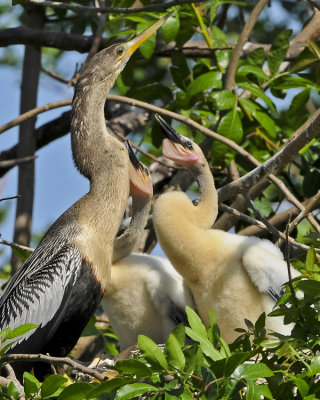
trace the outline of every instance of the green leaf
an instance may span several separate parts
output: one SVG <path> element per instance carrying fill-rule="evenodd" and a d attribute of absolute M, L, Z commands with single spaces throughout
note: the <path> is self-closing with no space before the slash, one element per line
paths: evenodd
<path fill-rule="evenodd" d="M 192 81 L 188 87 L 187 92 L 188 90 L 188 95 L 191 96 L 209 89 L 216 88 L 221 89 L 222 87 L 222 73 L 219 71 L 212 71 L 203 74 L 199 76 L 194 80 Z"/>
<path fill-rule="evenodd" d="M 94 387 L 89 391 L 88 391 L 86 395 L 86 399 L 93 399 L 104 393 L 110 393 L 114 392 L 120 388 L 127 384 L 133 383 L 136 380 L 133 378 L 119 377 L 115 377 L 115 378 L 105 381 Z"/>
<path fill-rule="evenodd" d="M 264 112 L 258 111 L 254 111 L 252 115 L 254 116 L 254 117 L 267 132 L 272 138 L 276 138 L 277 136 L 277 128 L 275 123 L 273 119 L 269 117 L 269 115 Z"/>
<path fill-rule="evenodd" d="M 37 325 L 29 323 L 18 326 L 15 328 L 10 332 L 8 333 L 6 337 L 8 339 L 12 339 L 21 336 L 30 331 L 34 329 L 38 328 L 38 325 Z"/>
<path fill-rule="evenodd" d="M 316 261 L 316 255 L 315 251 L 313 247 L 310 247 L 310 248 L 307 253 L 306 260 L 306 269 L 309 271 L 314 271 L 315 268 L 314 265 Z"/>
<path fill-rule="evenodd" d="M 286 55 L 287 51 L 289 47 L 289 40 L 293 30 L 284 30 L 277 36 L 272 45 L 269 51 L 267 59 L 268 61 L 268 66 L 270 71 L 273 76 L 278 72 L 280 66 Z"/>
<path fill-rule="evenodd" d="M 314 375 L 316 375 L 320 373 L 320 356 L 314 356 L 311 360 L 310 366 L 309 367 L 309 371 Z"/>
<path fill-rule="evenodd" d="M 181 323 L 178 325 L 177 325 L 171 333 L 173 335 L 174 335 L 180 346 L 181 347 L 183 347 L 185 343 L 186 334 L 185 333 L 185 326 Z"/>
<path fill-rule="evenodd" d="M 169 367 L 164 355 L 155 342 L 154 342 L 149 338 L 143 335 L 139 335 L 138 338 L 138 346 L 143 356 L 154 368 L 158 368 L 160 367 L 165 370 L 168 371 Z"/>
<path fill-rule="evenodd" d="M 40 388 L 40 383 L 34 376 L 27 372 L 24 372 L 23 375 L 23 384 L 25 393 L 27 398 L 28 398 L 38 393 Z"/>
<path fill-rule="evenodd" d="M 302 398 L 304 399 L 308 394 L 309 390 L 309 386 L 306 381 L 300 378 L 294 377 L 296 376 L 291 376 L 290 379 L 295 384 L 299 391 Z"/>
<path fill-rule="evenodd" d="M 233 354 L 228 358 L 228 359 L 226 363 L 225 368 L 224 376 L 229 377 L 234 372 L 237 367 L 249 358 L 250 358 L 250 352 L 241 352 Z"/>
<path fill-rule="evenodd" d="M 235 105 L 236 99 L 234 93 L 228 90 L 224 90 L 220 91 L 216 91 L 211 93 L 210 97 L 214 99 L 218 110 L 225 110 L 233 108 Z"/>
<path fill-rule="evenodd" d="M 296 285 L 297 288 L 300 289 L 307 294 L 311 296 L 318 296 L 320 292 L 320 283 L 319 281 L 311 280 L 300 280 Z"/>
<path fill-rule="evenodd" d="M 268 80 L 269 78 L 260 67 L 253 65 L 246 64 L 240 66 L 237 71 L 237 76 L 247 76 L 248 74 L 252 74 L 264 80 Z"/>
<path fill-rule="evenodd" d="M 19 398 L 19 392 L 14 383 L 11 381 L 8 386 L 7 389 L 7 395 L 16 400 Z"/>
<path fill-rule="evenodd" d="M 59 395 L 63 389 L 63 384 L 67 382 L 69 380 L 68 379 L 60 375 L 49 375 L 42 384 L 41 387 L 41 397 L 44 398 L 51 397 L 55 397 Z"/>
<path fill-rule="evenodd" d="M 263 65 L 265 61 L 265 52 L 263 48 L 261 47 L 256 49 L 249 54 L 247 58 L 247 62 L 251 65 L 255 65 L 261 68 L 262 68 Z"/>
<path fill-rule="evenodd" d="M 310 80 L 305 78 L 299 77 L 287 77 L 286 79 L 282 80 L 278 83 L 279 82 L 275 82 L 274 87 L 277 89 L 283 89 L 300 88 L 304 87 L 307 88 L 319 90 L 320 86 L 316 84 L 316 82 Z"/>
<path fill-rule="evenodd" d="M 64 390 L 59 394 L 58 399 L 59 400 L 82 400 L 87 398 L 87 395 L 92 388 L 92 387 L 93 386 L 88 383 L 84 382 L 77 382 L 73 384 L 64 388 Z"/>
<path fill-rule="evenodd" d="M 207 332 L 206 328 L 202 322 L 202 321 L 198 315 L 191 307 L 187 306 L 186 307 L 186 311 L 188 319 L 188 321 L 192 330 L 198 333 L 205 338 L 208 338 Z"/>
<path fill-rule="evenodd" d="M 178 12 L 175 12 L 164 24 L 161 29 L 162 29 L 162 36 L 166 43 L 173 41 L 176 37 L 179 31 L 180 27 L 180 23 L 179 16 Z"/>
<path fill-rule="evenodd" d="M 235 141 L 236 143 L 240 143 L 241 140 L 243 136 L 243 131 L 241 119 L 236 109 L 234 109 L 228 113 L 222 118 L 218 127 L 217 132 L 223 136 Z"/>
<path fill-rule="evenodd" d="M 14 248 L 12 248 L 13 253 L 17 255 L 23 262 L 27 260 L 31 253 L 32 252 L 28 252 L 30 251 Z"/>
<path fill-rule="evenodd" d="M 314 57 L 310 58 L 308 58 L 302 59 L 295 63 L 291 69 L 290 68 L 290 73 L 296 73 L 302 71 L 303 71 L 308 68 L 313 64 L 319 61 L 318 58 Z"/>
<path fill-rule="evenodd" d="M 294 97 L 290 105 L 288 112 L 289 118 L 293 118 L 298 114 L 305 111 L 304 110 L 305 105 L 309 99 L 310 93 L 310 89 L 304 89 Z"/>
<path fill-rule="evenodd" d="M 246 90 L 253 94 L 255 96 L 259 98 L 269 107 L 272 112 L 276 112 L 276 109 L 271 99 L 256 85 L 252 83 L 253 84 L 245 83 L 240 83 L 239 82 L 238 87 L 244 90 Z M 248 99 L 243 98 L 243 100 L 241 97 L 240 102 Z"/>
<path fill-rule="evenodd" d="M 164 352 L 166 356 L 168 363 L 173 367 L 179 370 L 179 371 L 183 371 L 185 366 L 185 357 L 182 351 L 179 343 L 175 336 L 172 334 L 170 334 L 166 342 Z"/>
<path fill-rule="evenodd" d="M 118 391 L 115 398 L 117 400 L 124 400 L 131 399 L 137 396 L 142 395 L 148 392 L 157 392 L 158 390 L 156 387 L 149 384 L 143 383 L 133 383 L 124 386 L 118 390 Z"/>
<path fill-rule="evenodd" d="M 238 380 L 242 379 L 249 380 L 261 378 L 266 377 L 270 377 L 274 375 L 272 371 L 267 365 L 263 363 L 258 363 L 260 364 L 243 364 L 238 366 L 232 375 L 233 378 Z"/>
<path fill-rule="evenodd" d="M 271 204 L 269 200 L 268 200 L 264 197 L 263 197 L 260 199 L 258 198 L 254 200 L 254 203 L 257 208 L 262 215 L 262 216 L 267 217 L 268 217 L 275 212 L 274 211 Z"/>
<path fill-rule="evenodd" d="M 146 377 L 150 377 L 152 374 L 152 370 L 144 363 L 138 360 L 134 359 L 130 359 L 126 360 L 120 360 L 118 361 L 113 369 L 114 369 L 120 372 L 124 375 L 134 375 L 138 379 Z"/>
<path fill-rule="evenodd" d="M 188 327 L 186 327 L 186 332 L 189 337 L 194 340 L 199 342 L 200 343 L 200 347 L 204 354 L 210 358 L 214 361 L 216 361 L 224 358 L 220 353 L 219 351 L 215 349 L 212 343 L 202 335 Z"/>
<path fill-rule="evenodd" d="M 308 41 L 308 46 L 310 50 L 318 59 L 319 61 L 320 59 L 320 48 L 317 44 L 316 42 L 312 41 Z"/>
<path fill-rule="evenodd" d="M 265 398 L 272 399 L 274 398 L 271 393 L 269 388 L 265 385 L 261 384 L 257 384 L 255 380 L 248 380 L 247 383 L 247 389 L 246 400 L 250 400 L 265 399 Z"/>

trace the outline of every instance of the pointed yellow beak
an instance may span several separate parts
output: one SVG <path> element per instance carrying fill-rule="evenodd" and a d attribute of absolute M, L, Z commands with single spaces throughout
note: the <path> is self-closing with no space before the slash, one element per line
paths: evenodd
<path fill-rule="evenodd" d="M 129 57 L 134 53 L 136 49 L 152 35 L 155 31 L 161 27 L 164 23 L 173 13 L 173 11 L 168 14 L 160 19 L 151 26 L 134 38 L 126 43 L 126 56 Z"/>

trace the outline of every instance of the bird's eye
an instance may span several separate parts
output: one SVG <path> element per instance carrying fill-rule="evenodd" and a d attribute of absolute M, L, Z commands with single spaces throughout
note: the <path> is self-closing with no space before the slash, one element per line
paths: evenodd
<path fill-rule="evenodd" d="M 117 53 L 120 57 L 124 52 L 124 48 L 121 46 L 120 45 L 117 49 Z"/>
<path fill-rule="evenodd" d="M 187 141 L 186 143 L 186 147 L 190 150 L 193 150 L 193 146 L 191 141 Z"/>

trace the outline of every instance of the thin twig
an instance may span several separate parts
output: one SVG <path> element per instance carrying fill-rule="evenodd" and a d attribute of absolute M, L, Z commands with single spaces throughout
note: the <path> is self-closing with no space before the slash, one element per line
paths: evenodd
<path fill-rule="evenodd" d="M 264 8 L 267 4 L 269 0 L 259 0 L 252 12 L 249 18 L 240 34 L 236 45 L 232 53 L 232 57 L 228 66 L 225 83 L 225 90 L 232 90 L 235 80 L 235 76 L 237 65 L 241 55 L 243 47 L 248 40 L 251 32 L 260 14 Z"/>
<path fill-rule="evenodd" d="M 34 250 L 34 248 L 32 248 L 15 243 L 5 240 L 1 238 L 0 239 L 0 244 L 6 245 L 16 249 L 25 251 L 29 252 L 33 252 Z"/>
<path fill-rule="evenodd" d="M 67 100 L 63 100 L 56 102 L 48 103 L 43 106 L 35 108 L 22 114 L 18 117 L 1 126 L 0 127 L 0 134 L 20 124 L 24 121 L 46 111 L 57 108 L 71 105 L 72 100 L 70 99 L 65 99 Z"/>
<path fill-rule="evenodd" d="M 32 156 L 30 156 L 13 159 L 6 160 L 0 161 L 0 168 L 11 168 L 18 165 L 32 161 L 36 159 L 38 157 L 34 155 Z"/>
<path fill-rule="evenodd" d="M 277 237 L 275 238 L 279 238 L 279 232 L 260 212 L 256 207 L 249 193 L 244 193 L 246 194 L 243 194 L 249 206 L 252 210 L 254 214 L 256 219 L 259 220 L 265 224 L 268 228 L 271 233 Z"/>
<path fill-rule="evenodd" d="M 0 198 L 0 203 L 2 201 L 16 199 L 20 198 L 20 195 L 16 195 L 17 196 L 6 197 L 4 198 Z"/>
<path fill-rule="evenodd" d="M 26 3 L 38 4 L 37 5 L 45 7 L 49 7 L 55 9 L 60 9 L 69 10 L 81 14 L 88 13 L 93 14 L 100 13 L 109 14 L 107 13 L 120 14 L 118 13 L 126 14 L 139 13 L 144 12 L 157 11 L 161 12 L 178 5 L 190 4 L 194 2 L 194 0 L 177 0 L 152 4 L 137 8 L 128 8 L 106 7 L 93 8 L 93 7 L 78 5 L 73 5 L 66 3 L 57 2 L 41 0 L 30 0 Z M 197 0 L 198 3 L 208 1 L 206 0 Z"/>
<path fill-rule="evenodd" d="M 268 232 L 270 232 L 269 228 L 262 222 L 258 220 L 254 219 L 243 213 L 222 203 L 219 203 L 219 208 L 223 211 L 227 212 L 236 217 L 246 222 L 256 226 Z M 291 244 L 296 247 L 300 248 L 305 251 L 308 251 L 311 247 L 301 243 L 300 243 L 293 239 L 294 238 L 289 237 L 288 239 Z M 285 239 L 285 234 L 279 231 L 278 232 L 279 236 Z M 316 248 L 315 251 L 316 253 L 320 254 L 320 249 Z"/>
<path fill-rule="evenodd" d="M 289 235 L 295 227 L 305 218 L 311 215 L 309 215 L 309 214 L 314 207 L 318 202 L 320 198 L 320 189 L 315 196 L 308 202 L 307 206 L 303 208 L 303 209 L 296 217 L 293 221 L 287 224 L 286 229 L 287 230 Z M 277 245 L 280 247 L 283 243 L 283 239 L 278 239 Z M 318 233 L 320 233 L 319 230 Z"/>
<path fill-rule="evenodd" d="M 71 367 L 88 375 L 92 376 L 100 381 L 104 381 L 107 377 L 105 375 L 100 373 L 94 369 L 86 367 L 74 360 L 68 357 L 54 357 L 46 355 L 40 354 L 5 354 L 1 359 L 1 364 L 7 363 L 23 361 L 31 362 L 38 361 L 47 363 L 51 363 L 55 365 L 61 365 L 65 364 Z"/>

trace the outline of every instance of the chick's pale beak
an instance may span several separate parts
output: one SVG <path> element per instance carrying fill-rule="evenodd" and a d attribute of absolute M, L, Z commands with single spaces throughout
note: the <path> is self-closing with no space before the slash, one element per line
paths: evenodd
<path fill-rule="evenodd" d="M 126 52 L 125 56 L 131 56 L 134 51 L 153 34 L 156 30 L 160 28 L 164 23 L 173 13 L 174 12 L 170 12 L 170 13 L 160 19 L 155 23 L 130 41 L 126 42 Z"/>

